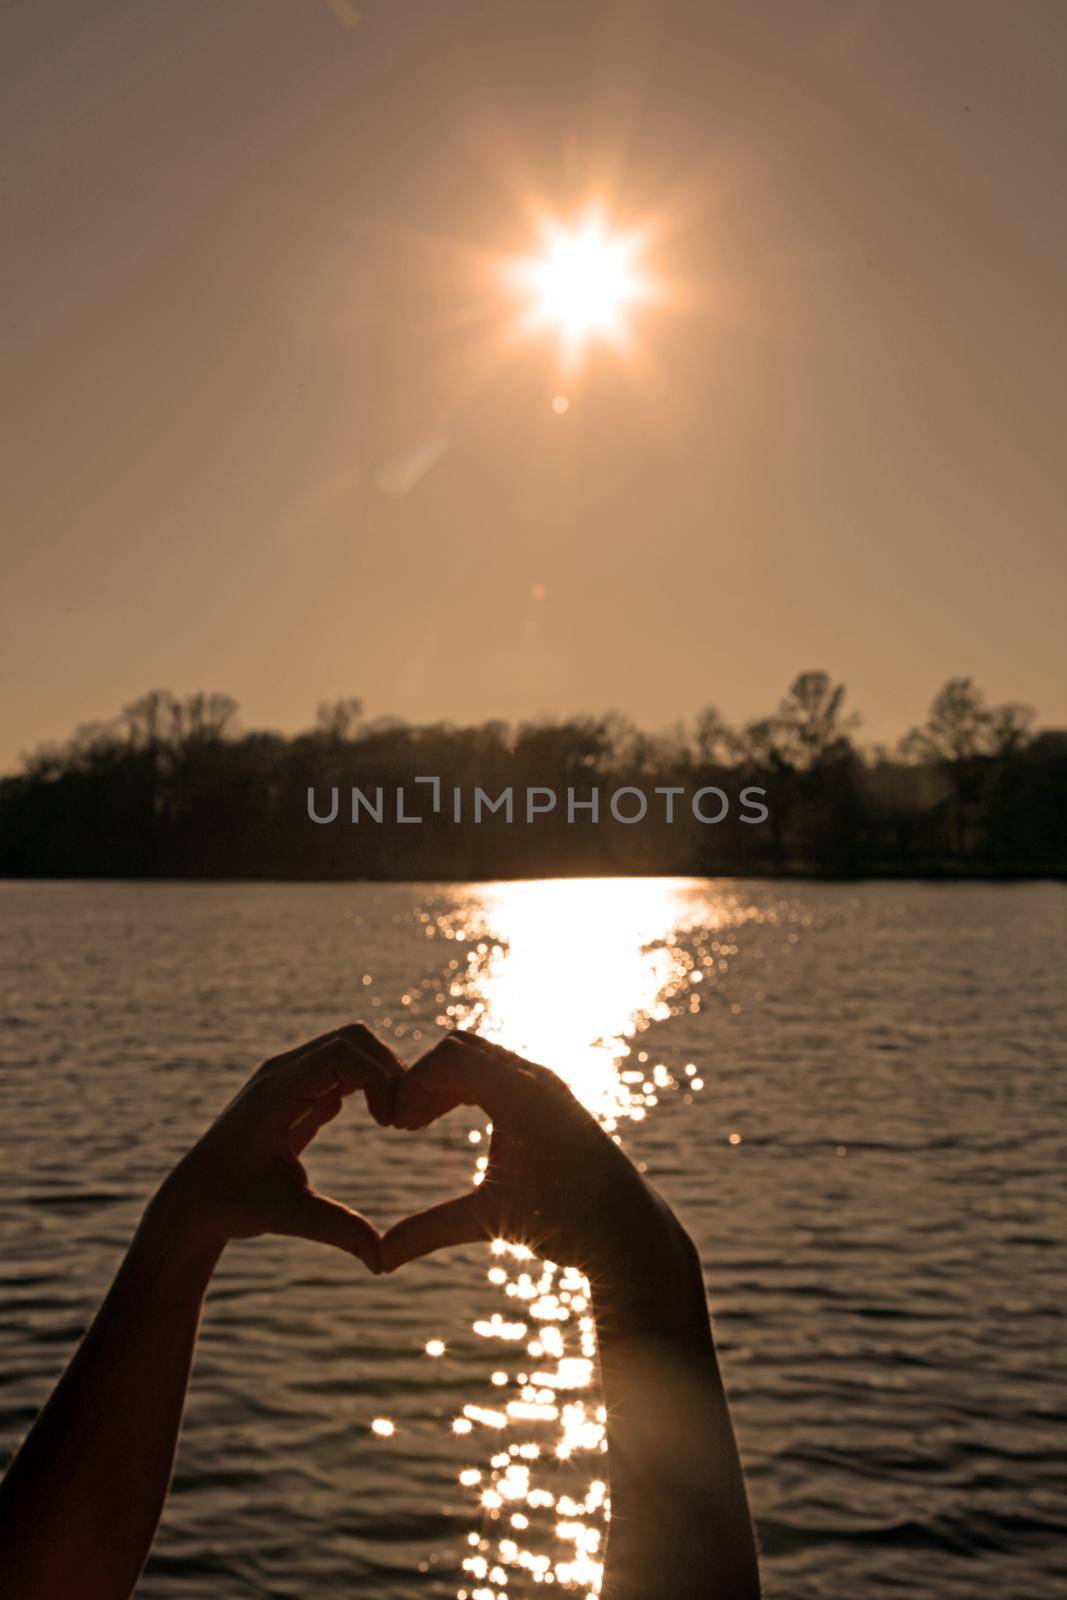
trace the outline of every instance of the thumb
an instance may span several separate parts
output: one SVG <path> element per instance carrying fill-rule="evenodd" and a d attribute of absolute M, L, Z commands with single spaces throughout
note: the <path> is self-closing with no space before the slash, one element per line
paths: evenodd
<path fill-rule="evenodd" d="M 440 1204 L 406 1218 L 387 1231 L 381 1241 L 381 1269 L 389 1273 L 409 1261 L 449 1246 L 489 1239 L 491 1231 L 486 1224 L 479 1192 L 473 1191 L 466 1195 Z"/>
<path fill-rule="evenodd" d="M 287 1219 L 286 1233 L 318 1242 L 358 1256 L 374 1274 L 382 1271 L 380 1253 L 381 1237 L 370 1222 L 360 1214 L 342 1203 L 307 1189 L 301 1196 Z"/>

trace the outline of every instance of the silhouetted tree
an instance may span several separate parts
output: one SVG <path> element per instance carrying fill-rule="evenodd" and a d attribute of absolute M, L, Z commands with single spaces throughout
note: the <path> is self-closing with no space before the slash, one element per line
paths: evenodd
<path fill-rule="evenodd" d="M 330 743 L 343 743 L 352 737 L 363 713 L 363 701 L 357 697 L 345 697 L 332 702 L 323 702 L 318 705 L 316 716 L 316 730 Z"/>
<path fill-rule="evenodd" d="M 990 771 L 991 764 L 1002 763 L 1018 755 L 1028 744 L 1035 715 L 1031 707 L 1011 702 L 993 709 L 970 678 L 951 678 L 933 700 L 926 723 L 911 730 L 899 743 L 903 758 L 933 764 L 946 774 L 950 789 L 947 803 L 950 855 L 964 860 L 984 851 L 989 832 L 984 827 L 984 794 L 991 781 L 995 786 L 998 775 Z"/>
<path fill-rule="evenodd" d="M 883 748 L 863 761 L 852 740 L 857 719 L 844 710 L 845 690 L 823 671 L 800 673 L 774 713 L 734 730 L 711 706 L 701 713 L 690 736 L 681 725 L 652 734 L 619 713 L 530 721 L 514 730 L 499 720 L 472 727 L 365 718 L 354 697 L 321 706 L 313 727 L 290 738 L 272 732 L 238 732 L 236 703 L 227 695 L 152 691 L 127 706 L 112 722 L 85 724 L 62 746 L 41 746 L 24 759 L 21 771 L 0 781 L 0 872 L 7 876 L 295 877 L 299 878 L 523 876 L 567 872 L 1043 873 L 1064 876 L 1067 839 L 1062 793 L 1067 781 L 1067 733 L 1033 733 L 1033 711 L 1013 703 L 991 709 L 970 679 L 954 679 L 935 697 L 927 723 L 901 742 L 908 761 L 892 760 Z M 469 806 L 474 785 L 493 797 L 512 788 L 517 821 L 490 812 L 477 828 L 452 825 L 453 796 L 458 788 Z M 423 788 L 418 826 L 396 824 L 392 801 L 400 788 L 414 801 L 417 777 L 440 777 L 440 805 L 435 813 Z M 617 788 L 639 788 L 651 800 L 647 820 L 634 827 L 610 815 L 609 798 Z M 352 824 L 348 792 L 353 785 L 383 795 L 391 822 Z M 318 827 L 306 817 L 308 788 L 325 797 L 335 785 L 344 799 L 337 828 Z M 697 822 L 687 799 L 699 788 L 719 789 L 733 798 L 718 824 Z M 770 821 L 756 828 L 740 822 L 740 791 L 748 785 L 765 789 Z M 524 796 L 530 786 L 555 791 L 557 806 L 533 828 L 524 821 Z M 600 789 L 601 819 L 567 815 L 566 790 L 583 799 Z M 681 792 L 671 824 L 655 788 Z"/>

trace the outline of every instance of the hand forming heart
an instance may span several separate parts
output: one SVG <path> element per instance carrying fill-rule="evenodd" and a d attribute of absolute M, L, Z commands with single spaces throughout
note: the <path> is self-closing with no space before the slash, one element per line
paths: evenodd
<path fill-rule="evenodd" d="M 523 1244 L 542 1257 L 605 1276 L 659 1260 L 683 1237 L 671 1212 L 610 1136 L 602 1129 L 554 1073 L 467 1032 L 454 1031 L 409 1069 L 362 1024 L 351 1024 L 269 1060 L 259 1069 L 166 1181 L 162 1195 L 217 1249 L 229 1239 L 271 1232 L 302 1236 L 359 1256 L 373 1272 L 393 1271 L 407 1261 L 447 1246 L 497 1237 Z M 488 1164 L 481 1181 L 470 1193 L 401 1220 L 382 1237 L 365 1216 L 312 1189 L 299 1157 L 320 1129 L 340 1113 L 345 1096 L 362 1088 L 377 1123 L 416 1132 L 459 1105 L 478 1105 L 493 1119 Z"/>
<path fill-rule="evenodd" d="M 668 1593 L 676 1600 L 702 1600 L 713 1572 L 715 1592 L 733 1600 L 758 1600 L 758 1571 L 743 1481 L 712 1341 L 699 1258 L 682 1227 L 621 1150 L 554 1074 L 470 1034 L 453 1032 L 408 1070 L 367 1028 L 352 1024 L 266 1062 L 186 1155 L 151 1199 L 106 1299 L 0 1486 L 0 1568 L 5 1594 L 39 1600 L 130 1600 L 167 1493 L 204 1296 L 226 1241 L 270 1232 L 307 1237 L 358 1256 L 377 1273 L 444 1246 L 498 1236 L 588 1273 L 612 1457 L 612 1537 L 604 1587 L 615 1599 Z M 493 1123 L 487 1168 L 473 1191 L 400 1221 L 382 1238 L 365 1217 L 311 1187 L 300 1158 L 318 1130 L 339 1114 L 345 1097 L 361 1087 L 377 1122 L 415 1132 L 460 1104 L 482 1107 Z"/>
<path fill-rule="evenodd" d="M 601 1279 L 672 1249 L 684 1237 L 671 1212 L 610 1135 L 591 1116 L 556 1074 L 472 1034 L 458 1031 L 449 1035 L 395 1082 L 394 1126 L 416 1131 L 460 1104 L 479 1105 L 493 1119 L 488 1163 L 482 1182 L 466 1195 L 407 1218 L 388 1231 L 381 1242 L 382 1266 L 389 1272 L 411 1259 L 450 1245 L 497 1237 L 528 1246 L 538 1256 L 591 1272 Z"/>
<path fill-rule="evenodd" d="M 371 1112 L 382 1125 L 390 1121 L 396 1082 L 404 1071 L 401 1061 L 366 1028 L 357 1024 L 335 1030 L 264 1063 L 167 1178 L 154 1204 L 161 1212 L 178 1214 L 200 1242 L 219 1251 L 228 1240 L 273 1233 L 301 1236 L 358 1255 L 373 1272 L 381 1272 L 379 1233 L 365 1217 L 338 1201 L 313 1191 L 300 1157 L 320 1129 L 339 1114 L 346 1096 L 362 1087 Z"/>

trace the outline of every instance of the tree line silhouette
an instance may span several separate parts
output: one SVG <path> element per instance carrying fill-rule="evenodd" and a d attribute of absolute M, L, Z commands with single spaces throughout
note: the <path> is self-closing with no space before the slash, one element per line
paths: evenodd
<path fill-rule="evenodd" d="M 366 718 L 356 697 L 320 706 L 314 726 L 295 735 L 237 729 L 237 702 L 222 694 L 147 693 L 110 722 L 80 728 L 67 743 L 24 756 L 21 771 L 0 781 L 0 876 L 18 877 L 346 879 L 461 879 L 603 873 L 858 876 L 1065 876 L 1067 832 L 1061 800 L 1067 778 L 1067 732 L 1035 731 L 1033 710 L 1015 703 L 992 707 L 970 679 L 953 679 L 936 695 L 925 722 L 909 732 L 894 750 L 857 744 L 858 717 L 845 711 L 845 687 L 820 670 L 798 675 L 774 713 L 734 728 L 711 706 L 690 725 L 651 735 L 617 713 L 465 727 Z M 330 827 L 309 820 L 308 790 L 323 804 L 335 785 L 345 798 L 353 785 L 390 794 L 426 775 L 494 796 L 510 785 L 520 798 L 529 785 L 552 788 L 562 799 L 555 812 L 527 824 L 519 799 L 513 821 L 490 813 L 477 826 L 453 822 L 446 806 L 417 826 L 399 824 L 388 807 L 383 822 L 349 823 L 346 800 Z M 702 823 L 681 803 L 669 825 L 660 806 L 635 825 L 617 821 L 607 809 L 608 795 L 620 788 L 718 788 L 733 798 L 748 784 L 766 790 L 767 821 L 745 826 L 735 802 L 719 824 Z M 562 798 L 569 789 L 582 799 L 596 786 L 604 798 L 597 824 L 582 810 L 568 823 Z"/>

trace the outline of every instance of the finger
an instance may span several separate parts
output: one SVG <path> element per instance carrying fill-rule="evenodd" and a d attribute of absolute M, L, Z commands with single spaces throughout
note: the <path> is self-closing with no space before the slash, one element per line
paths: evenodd
<path fill-rule="evenodd" d="M 392 1126 L 395 1106 L 396 1087 L 406 1070 L 400 1058 L 363 1023 L 352 1023 L 340 1030 L 341 1034 L 363 1052 L 377 1061 L 384 1075 L 365 1084 L 367 1103 L 373 1117 L 381 1126 Z"/>
<path fill-rule="evenodd" d="M 296 1119 L 289 1124 L 287 1136 L 288 1145 L 293 1154 L 300 1155 L 307 1147 L 320 1129 L 339 1114 L 343 1106 L 343 1096 L 338 1092 L 328 1092 L 309 1102 Z"/>
<path fill-rule="evenodd" d="M 457 1028 L 452 1031 L 452 1037 L 458 1037 L 464 1042 L 486 1054 L 521 1064 L 525 1064 L 523 1059 L 502 1045 L 471 1029 Z"/>
<path fill-rule="evenodd" d="M 335 1028 L 325 1033 L 266 1060 L 254 1076 L 257 1079 L 271 1076 L 280 1068 L 306 1055 L 337 1037 L 340 1030 Z"/>
<path fill-rule="evenodd" d="M 496 1122 L 519 1113 L 527 1101 L 533 1079 L 511 1061 L 488 1054 L 472 1045 L 470 1036 L 457 1031 L 447 1036 L 418 1061 L 397 1083 L 396 1126 L 410 1129 L 421 1128 L 460 1104 L 481 1106 Z"/>
<path fill-rule="evenodd" d="M 339 1202 L 307 1189 L 296 1201 L 278 1231 L 324 1244 L 358 1257 L 376 1274 L 381 1271 L 380 1235 L 366 1218 Z"/>
<path fill-rule="evenodd" d="M 442 1203 L 407 1218 L 388 1230 L 381 1240 L 381 1262 L 383 1271 L 392 1272 L 404 1263 L 449 1246 L 485 1240 L 490 1237 L 490 1230 L 485 1221 L 479 1195 L 476 1191 L 462 1197 Z"/>
<path fill-rule="evenodd" d="M 573 1098 L 569 1087 L 553 1069 L 525 1058 L 499 1044 L 480 1035 L 458 1030 L 452 1036 L 462 1038 L 465 1043 L 478 1050 L 488 1058 L 504 1063 L 535 1079 L 547 1089 L 561 1090 Z"/>
<path fill-rule="evenodd" d="M 314 1049 L 289 1061 L 264 1082 L 264 1093 L 271 1104 L 284 1105 L 294 1100 L 311 1098 L 336 1088 L 344 1095 L 369 1085 L 387 1082 L 389 1076 L 380 1062 L 344 1033 L 337 1033 Z"/>
<path fill-rule="evenodd" d="M 404 1064 L 388 1044 L 383 1041 L 365 1024 L 361 1022 L 347 1023 L 338 1031 L 365 1053 L 377 1059 L 382 1067 L 394 1073 L 404 1072 Z"/>
<path fill-rule="evenodd" d="M 364 1052 L 379 1060 L 382 1066 L 396 1075 L 404 1070 L 403 1064 L 391 1049 L 376 1037 L 366 1025 L 356 1021 L 336 1027 L 310 1040 L 268 1059 L 259 1069 L 254 1077 L 273 1076 L 282 1068 L 343 1035 Z"/>

